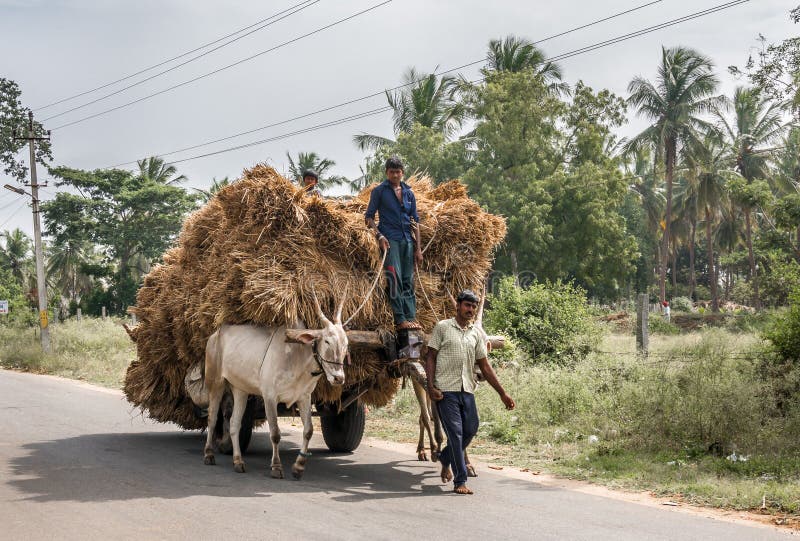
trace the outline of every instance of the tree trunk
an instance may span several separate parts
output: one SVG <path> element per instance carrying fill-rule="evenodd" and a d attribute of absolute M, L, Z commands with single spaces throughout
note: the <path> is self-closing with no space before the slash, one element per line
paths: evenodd
<path fill-rule="evenodd" d="M 514 278 L 514 282 L 515 286 L 519 286 L 518 260 L 517 254 L 515 250 L 511 250 L 510 254 L 512 269 L 512 273 Z"/>
<path fill-rule="evenodd" d="M 696 229 L 697 221 L 694 217 L 690 222 L 689 261 L 690 259 L 689 268 L 689 279 L 690 283 L 689 298 L 695 301 L 696 299 L 695 291 L 696 287 L 695 264 L 695 251 Z"/>
<path fill-rule="evenodd" d="M 672 274 L 671 278 L 672 284 L 672 295 L 673 297 L 677 295 L 677 260 L 678 248 L 675 236 L 673 236 L 672 241 L 672 262 L 671 268 Z"/>
<path fill-rule="evenodd" d="M 669 251 L 670 229 L 672 210 L 672 198 L 673 178 L 676 150 L 676 141 L 674 137 L 667 138 L 665 146 L 665 159 L 666 203 L 664 227 L 664 236 L 662 244 L 662 256 L 659 281 L 660 289 L 660 296 L 662 301 L 666 299 L 666 269 Z"/>
<path fill-rule="evenodd" d="M 751 210 L 748 206 L 745 210 L 746 238 L 750 271 L 750 279 L 753 290 L 753 300 L 754 306 L 757 310 L 761 309 L 759 292 L 757 271 L 755 263 L 752 240 Z"/>
<path fill-rule="evenodd" d="M 719 312 L 719 303 L 717 289 L 717 274 L 715 270 L 713 247 L 713 242 L 711 216 L 710 209 L 706 206 L 705 213 L 708 261 L 709 288 L 711 293 L 712 312 Z"/>

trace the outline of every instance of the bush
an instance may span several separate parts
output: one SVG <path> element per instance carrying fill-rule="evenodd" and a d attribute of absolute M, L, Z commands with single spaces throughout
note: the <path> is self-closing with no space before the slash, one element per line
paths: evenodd
<path fill-rule="evenodd" d="M 500 281 L 498 293 L 491 298 L 491 309 L 486 314 L 486 327 L 492 332 L 502 333 L 511 338 L 522 351 L 533 361 L 549 360 L 560 363 L 572 362 L 586 355 L 596 342 L 599 332 L 590 316 L 585 291 L 578 287 L 563 283 L 536 283 L 527 288 L 516 287 L 512 277 Z"/>
<path fill-rule="evenodd" d="M 650 313 L 648 319 L 648 331 L 653 334 L 676 335 L 680 333 L 680 328 L 673 323 L 666 321 L 662 315 L 655 313 Z"/>
<path fill-rule="evenodd" d="M 800 288 L 796 288 L 790 296 L 790 306 L 788 310 L 775 318 L 775 321 L 771 329 L 767 330 L 764 334 L 765 338 L 770 341 L 777 354 L 786 362 L 797 363 L 800 359 Z"/>
<path fill-rule="evenodd" d="M 673 311 L 687 312 L 692 312 L 692 301 L 688 297 L 680 296 L 672 299 L 671 303 L 671 307 Z"/>

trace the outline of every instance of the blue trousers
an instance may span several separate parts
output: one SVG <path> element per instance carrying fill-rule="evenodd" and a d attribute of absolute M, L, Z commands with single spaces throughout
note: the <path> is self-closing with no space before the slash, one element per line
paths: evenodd
<path fill-rule="evenodd" d="M 447 438 L 447 445 L 441 454 L 439 459 L 444 466 L 451 466 L 454 476 L 454 483 L 456 487 L 466 484 L 468 475 L 464 455 L 464 451 L 468 446 L 479 429 L 479 419 L 474 394 L 466 392 L 449 392 L 443 392 L 443 399 L 435 403 Z"/>
<path fill-rule="evenodd" d="M 399 241 L 389 240 L 390 248 L 384 266 L 387 283 L 388 294 L 394 318 L 394 323 L 397 324 L 416 319 L 416 306 L 414 288 L 414 243 L 410 241 Z"/>

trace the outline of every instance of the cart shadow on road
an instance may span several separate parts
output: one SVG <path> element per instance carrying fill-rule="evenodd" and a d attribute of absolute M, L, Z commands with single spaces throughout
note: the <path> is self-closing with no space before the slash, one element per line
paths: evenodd
<path fill-rule="evenodd" d="M 21 494 L 21 500 L 44 502 L 51 501 L 120 501 L 144 498 L 174 499 L 195 496 L 246 498 L 254 497 L 267 498 L 275 494 L 291 493 L 322 494 L 333 500 L 344 502 L 447 495 L 451 488 L 439 485 L 438 464 L 397 460 L 396 454 L 374 449 L 345 454 L 335 454 L 323 449 L 315 438 L 312 442 L 313 455 L 309 460 L 304 478 L 300 482 L 291 479 L 291 466 L 297 455 L 298 445 L 294 437 L 282 438 L 280 454 L 287 480 L 270 479 L 268 463 L 271 452 L 267 433 L 257 432 L 246 456 L 247 474 L 234 473 L 231 456 L 217 455 L 217 466 L 204 466 L 202 452 L 205 436 L 195 432 L 147 432 L 94 434 L 25 444 L 18 455 L 9 459 L 12 475 L 5 482 Z"/>

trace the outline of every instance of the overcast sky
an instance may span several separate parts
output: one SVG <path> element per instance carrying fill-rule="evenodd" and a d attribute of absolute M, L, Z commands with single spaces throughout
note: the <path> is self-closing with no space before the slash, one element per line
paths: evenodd
<path fill-rule="evenodd" d="M 649 2 L 645 0 L 478 1 L 395 0 L 364 14 L 229 69 L 133 105 L 71 126 L 59 126 L 151 94 L 266 50 L 378 4 L 383 0 L 322 1 L 183 67 L 90 106 L 44 122 L 52 130 L 54 164 L 86 169 L 106 167 L 198 144 L 281 121 L 398 85 L 403 71 L 412 65 L 422 72 L 455 67 L 484 57 L 488 40 L 514 34 L 537 40 Z M 112 81 L 212 41 L 301 2 L 297 0 L 267 2 L 192 0 L 155 1 L 71 0 L 0 0 L 0 76 L 16 81 L 22 91 L 22 101 L 42 120 L 124 86 L 120 84 L 46 110 L 39 107 Z M 773 43 L 798 33 L 787 14 L 798 0 L 753 0 L 733 8 L 560 62 L 569 84 L 580 80 L 597 89 L 606 88 L 627 98 L 626 86 L 634 75 L 654 78 L 661 46 L 691 46 L 714 59 L 727 94 L 738 83 L 727 74 L 727 65 L 742 64 L 755 49 L 759 32 Z M 382 114 L 244 149 L 178 163 L 179 171 L 189 177 L 188 187 L 206 188 L 213 178 L 237 177 L 244 168 L 265 160 L 285 172 L 287 152 L 314 151 L 337 162 L 334 173 L 356 178 L 364 157 L 352 143 L 352 135 L 362 132 L 391 136 L 391 113 Z M 548 55 L 556 55 L 721 4 L 723 0 L 664 0 L 644 9 L 540 44 Z M 378 97 L 231 140 L 167 157 L 175 160 L 300 130 L 384 106 L 386 97 Z M 31 214 L 19 196 L 5 190 L 0 193 L 0 231 L 17 227 L 31 233 Z M 632 134 L 644 125 L 632 114 L 623 134 Z M 476 76 L 479 65 L 462 71 L 467 77 Z M 42 199 L 52 198 L 56 190 L 51 183 Z M 125 81 L 128 85 L 159 70 Z"/>

